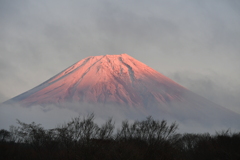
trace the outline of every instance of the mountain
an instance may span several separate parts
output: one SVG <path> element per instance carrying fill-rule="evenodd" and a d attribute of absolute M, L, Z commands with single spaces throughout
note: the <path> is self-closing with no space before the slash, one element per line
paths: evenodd
<path fill-rule="evenodd" d="M 38 86 L 5 102 L 5 104 L 18 103 L 26 107 L 37 105 L 45 106 L 50 104 L 59 105 L 70 103 L 80 103 L 79 107 L 84 104 L 90 104 L 97 107 L 109 105 L 113 108 L 123 107 L 128 110 L 134 109 L 133 115 L 138 112 L 144 115 L 151 115 L 162 118 L 175 120 L 190 124 L 196 124 L 194 123 L 205 124 L 211 126 L 218 122 L 222 125 L 227 126 L 239 127 L 240 115 L 216 104 L 194 93 L 141 62 L 126 54 L 121 54 L 119 55 L 113 55 L 91 56 L 81 60 Z M 93 106 L 92 113 L 95 110 Z"/>
<path fill-rule="evenodd" d="M 91 103 L 116 103 L 121 105 L 125 105 L 133 107 L 139 107 L 143 108 L 152 105 L 153 102 L 158 103 L 167 103 L 173 100 L 183 100 L 181 95 L 186 89 L 153 69 L 126 54 L 119 55 L 114 55 L 94 56 L 88 57 L 76 63 L 52 78 L 38 86 L 10 100 L 19 102 L 23 105 L 28 106 L 38 104 L 42 105 L 47 104 L 57 104 L 63 102 L 71 102 L 73 101 Z"/>

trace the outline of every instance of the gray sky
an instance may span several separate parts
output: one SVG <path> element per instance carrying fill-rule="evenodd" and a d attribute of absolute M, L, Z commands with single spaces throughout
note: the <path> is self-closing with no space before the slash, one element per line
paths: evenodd
<path fill-rule="evenodd" d="M 54 0 L 50 1 L 44 0 L 0 0 L 0 103 L 32 88 L 58 73 L 74 63 L 88 56 L 126 53 L 160 72 L 196 93 L 240 114 L 240 1 L 236 0 L 152 0 L 145 1 L 141 0 L 73 0 L 69 1 L 63 0 Z"/>

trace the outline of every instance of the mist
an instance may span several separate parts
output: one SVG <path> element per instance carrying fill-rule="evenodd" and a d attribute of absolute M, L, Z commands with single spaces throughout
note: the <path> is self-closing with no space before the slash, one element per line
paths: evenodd
<path fill-rule="evenodd" d="M 135 121 L 140 121 L 145 119 L 150 116 L 157 120 L 167 120 L 168 124 L 175 122 L 180 126 L 178 132 L 185 133 L 207 133 L 205 132 L 213 133 L 224 130 L 230 129 L 233 131 L 239 131 L 240 127 L 237 123 L 238 118 L 230 117 L 226 117 L 227 114 L 221 112 L 213 109 L 209 108 L 197 111 L 190 106 L 179 103 L 177 104 L 173 102 L 171 106 L 161 106 L 161 108 L 151 107 L 153 108 L 148 108 L 146 112 L 136 108 L 129 108 L 125 106 L 113 105 L 97 105 L 82 103 L 67 103 L 56 106 L 57 105 L 49 105 L 43 106 L 37 105 L 29 107 L 24 107 L 17 104 L 11 105 L 0 105 L 0 129 L 9 129 L 10 125 L 17 126 L 17 119 L 24 123 L 28 123 L 34 122 L 37 124 L 41 124 L 44 128 L 48 129 L 55 128 L 65 123 L 69 122 L 72 118 L 80 116 L 81 117 L 85 117 L 90 114 L 94 112 L 95 117 L 94 121 L 99 125 L 104 124 L 109 118 L 114 120 L 116 129 L 121 127 L 122 121 L 127 120 L 131 123 Z M 211 113 L 209 114 L 203 112 L 205 112 Z"/>

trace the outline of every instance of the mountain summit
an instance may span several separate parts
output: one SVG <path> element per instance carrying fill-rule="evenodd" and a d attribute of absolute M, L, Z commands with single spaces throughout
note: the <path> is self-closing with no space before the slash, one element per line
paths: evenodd
<path fill-rule="evenodd" d="M 183 97 L 181 95 L 186 89 L 158 72 L 137 60 L 126 54 L 122 54 L 118 55 L 91 56 L 81 60 L 47 81 L 36 87 L 12 99 L 13 101 L 17 101 L 26 106 L 38 104 L 42 105 L 49 104 L 56 104 L 64 102 L 71 102 L 98 103 L 102 104 L 111 103 L 130 106 L 133 107 L 139 107 L 143 108 L 154 104 L 152 103 L 158 104 L 171 102 L 173 100 L 181 101 Z"/>

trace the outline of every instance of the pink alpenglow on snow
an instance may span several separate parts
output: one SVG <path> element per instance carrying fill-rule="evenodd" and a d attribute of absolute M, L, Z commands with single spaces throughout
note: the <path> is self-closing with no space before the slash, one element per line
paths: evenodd
<path fill-rule="evenodd" d="M 126 54 L 121 54 L 118 55 L 91 56 L 81 60 L 60 73 L 42 84 L 23 94 L 13 99 L 18 101 L 23 105 L 27 106 L 35 104 L 56 104 L 64 102 L 72 102 L 101 103 L 101 104 L 112 103 L 134 107 L 139 107 L 144 108 L 151 104 L 153 100 L 157 103 L 165 103 L 174 100 L 182 101 L 181 93 L 185 91 L 186 89 L 158 72 L 137 60 Z"/>

